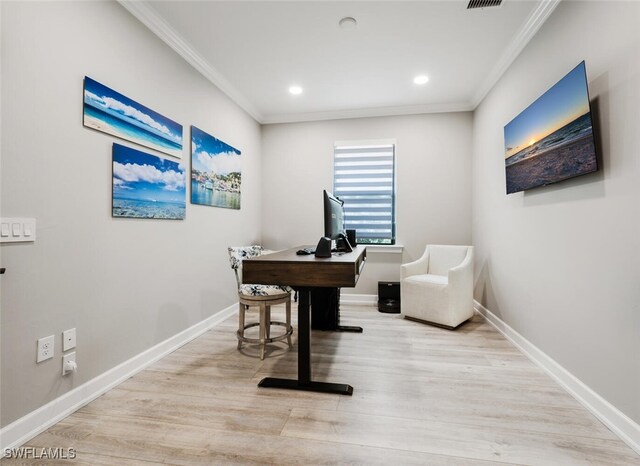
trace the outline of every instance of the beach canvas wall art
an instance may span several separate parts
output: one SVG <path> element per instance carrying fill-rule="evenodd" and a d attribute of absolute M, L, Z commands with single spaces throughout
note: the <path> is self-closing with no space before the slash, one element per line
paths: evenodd
<path fill-rule="evenodd" d="M 83 125 L 88 127 L 176 157 L 181 158 L 183 146 L 183 127 L 179 124 L 90 78 L 84 77 L 84 88 Z"/>
<path fill-rule="evenodd" d="M 506 189 L 508 194 L 550 184 L 597 170 L 597 161 L 586 75 L 585 63 L 582 62 L 514 119 L 504 127 L 505 151 Z"/>
<path fill-rule="evenodd" d="M 193 126 L 191 126 L 191 203 L 195 204 L 235 209 L 240 209 L 241 199 L 241 151 Z"/>
<path fill-rule="evenodd" d="M 186 171 L 184 166 L 180 163 L 136 150 L 131 148 L 113 143 L 113 180 L 112 213 L 113 217 L 168 219 L 174 219 L 181 220 L 185 218 L 186 208 Z"/>

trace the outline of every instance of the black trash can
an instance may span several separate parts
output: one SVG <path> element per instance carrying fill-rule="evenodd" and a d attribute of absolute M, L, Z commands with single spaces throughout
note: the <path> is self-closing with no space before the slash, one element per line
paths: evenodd
<path fill-rule="evenodd" d="M 382 282 L 378 282 L 378 312 L 395 314 L 400 313 L 400 282 Z"/>

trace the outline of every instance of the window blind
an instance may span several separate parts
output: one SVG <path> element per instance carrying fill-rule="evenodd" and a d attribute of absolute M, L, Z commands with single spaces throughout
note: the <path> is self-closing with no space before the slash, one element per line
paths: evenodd
<path fill-rule="evenodd" d="M 345 229 L 356 229 L 358 243 L 371 244 L 395 244 L 395 166 L 394 161 L 395 147 L 392 143 L 383 145 L 359 146 L 335 146 L 334 151 L 334 194 L 344 201 L 345 219 Z"/>

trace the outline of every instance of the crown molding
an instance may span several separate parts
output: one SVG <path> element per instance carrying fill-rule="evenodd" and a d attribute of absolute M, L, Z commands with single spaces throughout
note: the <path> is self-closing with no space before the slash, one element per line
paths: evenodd
<path fill-rule="evenodd" d="M 384 107 L 330 111 L 288 114 L 268 115 L 264 117 L 262 124 L 270 124 L 333 120 L 341 119 L 362 118 L 408 115 L 438 113 L 462 112 L 473 111 L 474 107 L 469 103 L 461 102 L 463 103 L 443 104 L 428 104 L 390 107 Z"/>
<path fill-rule="evenodd" d="M 146 0 L 116 0 L 122 6 L 170 47 L 260 124 L 272 124 L 358 118 L 473 111 L 491 90 L 559 4 L 561 0 L 542 0 L 537 7 L 529 16 L 524 26 L 502 55 L 488 76 L 470 101 L 445 104 L 428 104 L 329 111 L 318 112 L 264 115 L 256 109 L 242 93 L 238 90 L 214 67 L 209 63 L 178 33 L 166 22 Z"/>
<path fill-rule="evenodd" d="M 248 100 L 245 96 L 232 85 L 226 78 L 194 49 L 190 43 L 186 40 L 165 21 L 146 0 L 117 0 L 119 4 L 174 50 L 186 61 L 217 87 L 258 122 L 262 123 L 263 116 Z"/>
<path fill-rule="evenodd" d="M 502 55 L 492 70 L 482 84 L 470 103 L 474 110 L 478 106 L 499 80 L 545 22 L 561 1 L 562 0 L 542 0 L 534 11 L 529 15 L 523 27 Z"/>

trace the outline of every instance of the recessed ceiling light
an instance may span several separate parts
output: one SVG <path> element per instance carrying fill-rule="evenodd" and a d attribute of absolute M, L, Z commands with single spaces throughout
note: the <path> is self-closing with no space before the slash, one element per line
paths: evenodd
<path fill-rule="evenodd" d="M 343 29 L 355 29 L 357 26 L 357 22 L 355 18 L 351 17 L 343 17 L 339 22 L 339 26 Z"/>
<path fill-rule="evenodd" d="M 292 86 L 289 88 L 289 92 L 294 95 L 300 95 L 303 91 L 303 89 L 299 86 Z"/>
<path fill-rule="evenodd" d="M 429 80 L 428 76 L 424 75 L 419 75 L 414 78 L 414 83 L 420 85 L 426 84 Z"/>

